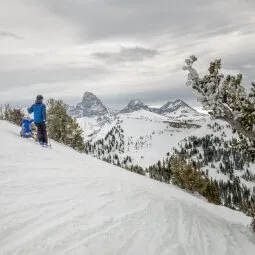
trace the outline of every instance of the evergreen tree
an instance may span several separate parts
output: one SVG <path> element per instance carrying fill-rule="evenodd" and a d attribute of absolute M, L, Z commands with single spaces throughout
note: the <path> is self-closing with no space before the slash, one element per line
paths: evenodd
<path fill-rule="evenodd" d="M 248 138 L 248 143 L 246 140 L 246 146 L 241 148 L 245 149 L 249 144 L 249 152 L 254 153 L 255 149 L 255 84 L 253 81 L 249 95 L 242 84 L 242 75 L 238 74 L 237 76 L 227 75 L 225 79 L 223 74 L 220 73 L 221 67 L 221 60 L 216 60 L 210 63 L 209 72 L 202 78 L 200 78 L 197 72 L 192 65 L 198 60 L 195 56 L 192 56 L 186 60 L 186 66 L 183 68 L 189 72 L 187 85 L 191 85 L 194 90 L 198 92 L 199 95 L 204 108 L 210 110 L 210 113 L 217 118 L 227 121 L 240 135 L 241 139 Z"/>
<path fill-rule="evenodd" d="M 4 118 L 4 111 L 2 105 L 0 108 L 0 120 L 3 120 Z"/>
<path fill-rule="evenodd" d="M 24 118 L 25 114 L 22 109 L 15 108 L 11 108 L 9 105 L 5 105 L 5 107 L 2 118 L 16 125 L 21 126 L 22 124 L 22 119 Z"/>
<path fill-rule="evenodd" d="M 69 146 L 80 152 L 84 151 L 85 147 L 82 134 L 83 132 L 74 118 L 73 118 L 67 114 L 67 106 L 60 100 L 49 99 L 48 103 L 47 120 L 48 131 L 49 133 L 49 137 L 56 141 L 60 142 Z"/>
<path fill-rule="evenodd" d="M 255 216 L 254 216 L 251 223 L 251 228 L 254 233 L 255 233 Z"/>
<path fill-rule="evenodd" d="M 242 141 L 235 146 L 245 151 L 255 159 L 255 83 L 252 81 L 250 94 L 248 94 L 245 88 L 242 84 L 242 75 L 238 74 L 237 76 L 227 75 L 225 79 L 223 74 L 220 73 L 221 65 L 221 60 L 216 60 L 210 64 L 209 73 L 201 79 L 196 71 L 193 67 L 193 65 L 197 60 L 196 56 L 192 56 L 186 60 L 186 66 L 183 68 L 189 72 L 187 85 L 191 85 L 193 89 L 197 91 L 201 97 L 201 101 L 204 107 L 211 110 L 211 114 L 217 118 L 225 120 L 232 126 L 233 130 L 238 132 Z M 237 201 L 242 199 L 240 195 L 236 195 L 232 198 Z M 254 218 L 252 223 L 253 229 L 255 232 L 254 224 Z"/>
<path fill-rule="evenodd" d="M 219 190 L 216 184 L 216 181 L 214 181 L 211 179 L 212 180 L 208 180 L 207 183 L 205 190 L 202 193 L 203 196 L 207 198 L 208 202 L 213 203 L 219 205 L 221 204 L 221 202 Z"/>
<path fill-rule="evenodd" d="M 85 145 L 84 144 L 83 131 L 80 127 L 78 123 L 73 119 L 71 119 L 70 122 L 70 128 L 71 132 L 70 139 L 70 147 L 71 147 L 80 152 L 84 152 Z"/>
<path fill-rule="evenodd" d="M 206 189 L 207 184 L 206 180 L 202 176 L 201 172 L 193 167 L 191 164 L 187 164 L 184 158 L 180 156 L 174 156 L 171 160 L 171 167 L 173 174 L 172 179 L 172 183 L 184 189 L 185 189 L 202 194 L 205 189 Z"/>

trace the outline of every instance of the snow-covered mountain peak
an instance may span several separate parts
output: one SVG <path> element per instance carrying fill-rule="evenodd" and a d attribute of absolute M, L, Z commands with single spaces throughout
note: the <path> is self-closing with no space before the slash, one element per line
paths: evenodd
<path fill-rule="evenodd" d="M 140 110 L 150 110 L 150 108 L 146 105 L 139 99 L 135 99 L 131 100 L 128 104 L 127 107 L 125 107 L 122 111 L 121 109 L 120 113 L 129 113 L 134 112 Z"/>
<path fill-rule="evenodd" d="M 159 110 L 160 114 L 168 113 L 173 112 L 181 108 L 183 108 L 182 110 L 186 113 L 196 113 L 198 112 L 183 101 L 179 99 L 172 102 L 168 101 L 167 103 L 162 106 Z"/>
<path fill-rule="evenodd" d="M 193 121 L 191 122 L 202 119 L 206 116 L 203 114 L 198 112 L 193 108 L 183 101 L 179 99 L 172 102 L 170 101 L 163 105 L 161 108 L 157 109 L 157 113 L 167 117 L 171 119 L 181 120 L 186 121 Z"/>
<path fill-rule="evenodd" d="M 130 105 L 144 105 L 144 103 L 139 99 L 134 99 L 130 101 L 129 104 Z"/>
<path fill-rule="evenodd" d="M 85 92 L 81 103 L 78 103 L 76 107 L 75 107 L 71 110 L 70 114 L 76 117 L 101 117 L 107 115 L 109 112 L 105 105 L 101 102 L 101 100 L 96 97 L 93 93 L 89 92 Z"/>

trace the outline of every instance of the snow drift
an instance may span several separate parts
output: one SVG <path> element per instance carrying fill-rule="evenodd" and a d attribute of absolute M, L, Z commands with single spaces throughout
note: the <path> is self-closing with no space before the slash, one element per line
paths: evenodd
<path fill-rule="evenodd" d="M 163 254 L 180 255 L 215 255 L 252 255 L 255 251 L 254 239 L 247 227 L 250 219 L 244 215 L 226 208 L 212 205 L 192 196 L 173 186 L 160 183 L 116 167 L 85 155 L 77 153 L 71 149 L 53 142 L 53 149 L 47 149 L 35 144 L 32 140 L 22 139 L 18 136 L 19 128 L 0 120 L 0 143 L 0 254 L 52 255 L 65 254 L 106 254 L 159 255 Z"/>

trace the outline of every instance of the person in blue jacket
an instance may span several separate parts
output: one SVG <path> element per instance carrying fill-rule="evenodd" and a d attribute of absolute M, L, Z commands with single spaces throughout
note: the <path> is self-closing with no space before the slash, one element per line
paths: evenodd
<path fill-rule="evenodd" d="M 44 145 L 48 145 L 47 131 L 46 126 L 46 107 L 44 103 L 43 102 L 43 97 L 42 95 L 38 95 L 34 104 L 29 108 L 28 107 L 28 112 L 29 114 L 33 113 L 34 115 L 34 122 L 37 128 L 37 137 L 40 144 Z"/>
<path fill-rule="evenodd" d="M 27 118 L 29 117 L 24 117 L 22 121 L 22 128 L 20 134 L 21 137 L 29 138 L 34 136 L 33 135 L 31 128 L 31 124 L 32 124 L 34 120 L 32 119 Z"/>

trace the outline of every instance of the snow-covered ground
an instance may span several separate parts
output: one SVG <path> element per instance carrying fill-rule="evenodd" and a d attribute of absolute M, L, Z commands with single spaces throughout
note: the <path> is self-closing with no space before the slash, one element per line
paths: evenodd
<path fill-rule="evenodd" d="M 162 254 L 177 255 L 253 255 L 255 251 L 255 242 L 254 238 L 247 228 L 250 219 L 241 213 L 223 207 L 212 205 L 192 196 L 173 186 L 160 183 L 79 153 L 62 145 L 52 142 L 53 148 L 49 149 L 43 148 L 28 139 L 22 139 L 18 136 L 19 128 L 0 120 L 0 138 L 1 142 L 0 157 L 0 255 L 29 254 L 42 255 L 85 254 L 102 255 L 123 254 L 138 255 Z"/>
<path fill-rule="evenodd" d="M 98 117 L 84 117 L 80 118 L 77 118 L 77 121 L 79 125 L 82 129 L 84 131 L 84 135 L 85 139 L 87 139 L 93 134 L 95 134 L 99 132 L 104 125 L 106 125 L 106 123 L 99 120 L 98 121 Z"/>
<path fill-rule="evenodd" d="M 194 110 L 194 113 L 190 108 L 186 107 L 181 107 L 183 108 L 178 109 L 175 111 L 169 113 L 165 113 L 164 116 L 168 117 L 169 119 L 173 119 L 177 121 L 188 121 L 193 122 L 203 120 L 201 119 L 206 118 L 207 115 L 200 113 Z"/>
<path fill-rule="evenodd" d="M 172 121 L 167 117 L 151 112 L 144 110 L 140 110 L 130 113 L 118 114 L 115 120 L 110 123 L 106 123 L 99 127 L 97 125 L 96 119 L 86 118 L 86 117 L 78 119 L 78 122 L 84 131 L 85 137 L 85 142 L 91 139 L 92 143 L 97 141 L 97 140 L 105 138 L 106 134 L 115 126 L 120 125 L 124 132 L 124 145 L 125 151 L 121 154 L 117 153 L 121 159 L 127 156 L 132 156 L 132 164 L 137 164 L 143 167 L 147 167 L 155 163 L 159 160 L 162 160 L 166 155 L 166 153 L 172 150 L 172 148 L 176 147 L 181 140 L 195 132 L 198 128 L 181 128 L 171 127 L 168 123 Z M 116 153 L 114 150 L 112 154 Z"/>
<path fill-rule="evenodd" d="M 179 141 L 180 141 L 185 137 L 194 132 L 197 128 L 177 128 L 169 126 L 169 119 L 163 116 L 143 110 L 135 112 L 128 114 L 124 114 L 120 116 L 120 120 L 122 121 L 121 126 L 124 130 L 125 146 L 125 154 L 131 156 L 134 163 L 139 165 L 143 167 L 147 167 L 155 163 L 159 160 L 162 160 L 166 155 L 166 153 L 172 150 L 172 148 L 177 146 Z"/>
<path fill-rule="evenodd" d="M 180 149 L 180 146 L 184 146 L 188 138 L 192 136 L 199 138 L 203 138 L 207 135 L 220 138 L 223 141 L 228 141 L 238 137 L 237 133 L 233 134 L 232 129 L 226 121 L 212 119 L 209 115 L 200 115 L 195 112 L 189 114 L 185 117 L 177 114 L 175 118 L 170 118 L 169 116 L 165 116 L 145 110 L 139 110 L 128 113 L 121 113 L 116 116 L 114 120 L 110 121 L 99 126 L 95 118 L 89 118 L 85 117 L 78 120 L 85 133 L 85 141 L 89 141 L 90 145 L 95 145 L 95 149 L 88 151 L 89 154 L 102 159 L 110 155 L 114 160 L 115 154 L 125 168 L 125 159 L 129 156 L 133 162 L 126 162 L 127 165 L 137 165 L 146 168 L 160 161 L 163 163 L 163 159 L 165 159 L 174 152 L 174 149 Z M 201 168 L 204 172 L 208 172 L 208 177 L 219 181 L 222 180 L 226 183 L 231 179 L 229 173 L 223 174 L 220 170 L 220 165 L 221 161 L 213 162 L 214 167 L 211 167 L 211 163 Z M 241 183 L 252 191 L 254 190 L 255 181 L 247 181 L 242 177 L 247 169 L 253 176 L 255 173 L 255 164 L 250 163 L 245 163 L 243 169 L 234 169 L 233 176 L 239 176 Z M 113 139 L 106 139 L 107 135 L 115 126 L 124 131 L 120 135 L 115 133 Z M 196 161 L 199 161 L 199 153 L 192 158 Z M 200 155 L 204 154 L 203 148 L 199 148 Z M 110 151 L 106 148 L 113 143 Z M 172 113 L 178 113 L 179 109 Z M 97 143 L 102 139 L 103 143 Z M 174 124 L 180 123 L 179 127 Z M 186 107 L 188 111 L 193 111 Z M 104 153 L 100 150 L 103 149 Z"/>

